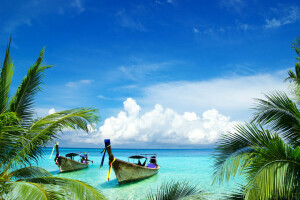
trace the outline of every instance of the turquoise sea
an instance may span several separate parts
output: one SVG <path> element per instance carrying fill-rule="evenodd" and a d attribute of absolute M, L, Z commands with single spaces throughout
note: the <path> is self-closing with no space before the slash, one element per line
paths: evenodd
<path fill-rule="evenodd" d="M 132 199 L 136 200 L 145 198 L 145 196 L 150 190 L 154 190 L 164 182 L 171 180 L 186 180 L 211 194 L 208 199 L 220 199 L 224 193 L 228 193 L 236 186 L 237 182 L 232 181 L 228 184 L 219 185 L 215 183 L 212 187 L 213 158 L 212 157 L 213 149 L 192 150 L 174 149 L 170 150 L 162 149 L 113 149 L 113 153 L 116 158 L 128 161 L 127 157 L 138 154 L 157 153 L 157 162 L 161 167 L 158 174 L 147 179 L 133 183 L 119 185 L 112 169 L 110 182 L 106 180 L 107 173 L 109 168 L 108 163 L 108 156 L 106 155 L 104 166 L 100 170 L 100 166 L 102 155 L 101 153 L 102 149 L 90 149 L 60 148 L 60 155 L 64 155 L 71 152 L 89 152 L 89 158 L 95 162 L 90 164 L 89 168 L 78 171 L 62 173 L 60 173 L 58 168 L 54 161 L 55 151 L 51 159 L 49 159 L 52 149 L 53 148 L 46 148 L 44 157 L 39 161 L 38 166 L 45 168 L 55 176 L 77 179 L 85 182 L 101 190 L 102 193 L 109 199 L 119 199 Z"/>

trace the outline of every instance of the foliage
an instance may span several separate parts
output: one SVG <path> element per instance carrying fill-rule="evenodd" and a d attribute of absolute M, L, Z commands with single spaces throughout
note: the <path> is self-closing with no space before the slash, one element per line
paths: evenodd
<path fill-rule="evenodd" d="M 300 60 L 300 37 L 296 38 L 298 39 L 295 39 L 294 43 L 292 43 L 292 47 L 296 52 L 298 56 L 299 57 L 296 57 L 299 62 Z"/>
<path fill-rule="evenodd" d="M 194 199 L 205 200 L 207 195 L 208 194 L 203 191 L 198 189 L 197 186 L 190 185 L 188 182 L 184 181 L 185 182 L 174 181 L 170 181 L 166 183 L 164 183 L 159 187 L 157 188 L 156 193 L 150 192 L 146 195 L 146 199 L 149 200 L 170 200 L 189 199 Z"/>
<path fill-rule="evenodd" d="M 264 200 L 273 199 L 300 199 L 300 113 L 297 103 L 294 103 L 284 92 L 273 92 L 265 95 L 265 99 L 256 99 L 256 105 L 253 120 L 249 123 L 235 125 L 234 131 L 224 135 L 221 138 L 214 154 L 215 161 L 214 182 L 219 182 L 228 181 L 238 175 L 244 177 L 246 184 L 234 193 L 228 196 L 228 199 L 260 199 Z M 286 80 L 294 84 L 296 88 L 300 88 L 300 63 L 296 63 L 295 68 L 295 73 L 291 71 L 288 72 L 289 76 Z M 299 37 L 293 47 L 299 56 Z"/>
<path fill-rule="evenodd" d="M 42 65 L 44 50 L 43 48 L 36 62 L 28 71 L 26 76 L 24 77 L 15 94 L 10 97 L 10 88 L 14 70 L 13 63 L 10 58 L 10 40 L 8 44 L 0 77 L 0 180 L 0 198 L 9 199 L 106 199 L 103 195 L 91 186 L 80 181 L 76 180 L 54 177 L 44 169 L 30 165 L 39 159 L 43 154 L 43 148 L 64 130 L 81 130 L 89 132 L 88 125 L 98 121 L 97 110 L 90 108 L 79 108 L 58 112 L 41 118 L 35 119 L 33 114 L 35 95 L 40 91 L 44 76 L 44 71 L 51 67 Z"/>

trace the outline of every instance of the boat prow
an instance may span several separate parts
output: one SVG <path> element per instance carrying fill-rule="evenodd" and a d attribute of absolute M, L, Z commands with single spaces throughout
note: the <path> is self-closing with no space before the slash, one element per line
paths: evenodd
<path fill-rule="evenodd" d="M 68 158 L 61 156 L 59 156 L 55 159 L 57 159 L 57 164 L 60 170 L 60 172 L 65 172 L 74 171 L 86 168 L 90 165 L 87 163 L 82 163 Z"/>
<path fill-rule="evenodd" d="M 120 184 L 137 181 L 143 179 L 150 177 L 158 173 L 158 171 L 160 168 L 160 166 L 156 165 L 155 168 L 150 168 L 145 166 L 141 166 L 128 162 L 118 159 L 116 159 L 112 165 L 114 171 L 116 176 L 119 183 Z"/>
<path fill-rule="evenodd" d="M 57 141 L 55 145 L 56 149 L 56 156 L 54 160 L 57 165 L 58 165 L 60 172 L 65 172 L 74 171 L 86 168 L 89 166 L 88 160 L 88 156 L 85 151 L 84 155 L 81 155 L 77 153 L 70 153 L 66 154 L 66 157 L 60 156 L 59 151 L 58 143 Z M 80 156 L 81 158 L 81 162 L 79 162 L 73 159 L 77 156 Z"/>
<path fill-rule="evenodd" d="M 109 163 L 110 165 L 113 169 L 119 183 L 119 184 L 131 182 L 136 181 L 150 177 L 158 173 L 158 171 L 160 167 L 156 162 L 156 154 L 142 154 L 145 155 L 151 155 L 153 156 L 149 159 L 149 163 L 150 164 L 146 165 L 148 158 L 148 157 L 140 155 L 137 155 L 129 157 L 129 159 L 139 160 L 137 164 L 133 163 L 124 161 L 119 159 L 115 159 L 112 153 L 111 149 L 110 140 L 106 138 L 105 142 L 105 146 L 104 153 L 101 166 L 102 166 L 104 159 L 105 154 L 105 150 L 107 150 L 109 157 Z M 140 159 L 145 159 L 143 163 L 140 162 Z M 111 168 L 109 170 L 108 180 L 109 180 L 110 170 Z"/>

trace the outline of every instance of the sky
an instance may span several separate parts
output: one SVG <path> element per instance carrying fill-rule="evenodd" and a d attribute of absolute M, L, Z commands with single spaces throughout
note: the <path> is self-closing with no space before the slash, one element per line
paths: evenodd
<path fill-rule="evenodd" d="M 234 124 L 250 121 L 255 103 L 254 98 L 264 98 L 264 94 L 277 90 L 289 92 L 289 85 L 282 81 L 286 78 L 288 69 L 293 69 L 296 59 L 291 44 L 300 34 L 300 2 L 295 0 L 268 0 L 264 1 L 252 0 L 215 0 L 211 1 L 197 0 L 130 0 L 126 1 L 82 0 L 0 0 L 0 61 L 4 59 L 7 42 L 12 34 L 11 54 L 15 67 L 12 89 L 14 92 L 29 68 L 35 61 L 43 47 L 45 47 L 45 65 L 54 65 L 45 73 L 45 84 L 42 91 L 37 97 L 35 106 L 37 115 L 42 116 L 55 112 L 78 107 L 91 107 L 99 109 L 101 121 L 92 128 L 89 135 L 80 131 L 74 132 L 67 131 L 61 136 L 60 145 L 66 147 L 103 147 L 103 139 L 110 138 L 116 148 L 209 148 L 214 147 L 221 135 L 233 130 Z"/>

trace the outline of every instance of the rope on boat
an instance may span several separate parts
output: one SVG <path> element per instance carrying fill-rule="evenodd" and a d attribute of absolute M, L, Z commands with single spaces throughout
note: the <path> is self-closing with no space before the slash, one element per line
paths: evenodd
<path fill-rule="evenodd" d="M 109 164 L 109 170 L 107 175 L 107 179 L 109 182 L 111 172 L 111 168 L 114 161 L 115 161 L 115 157 L 113 155 L 113 159 Z"/>
<path fill-rule="evenodd" d="M 105 147 L 101 153 L 103 152 L 103 155 L 102 160 L 100 166 L 101 169 L 103 166 L 105 156 L 106 150 L 106 148 L 110 146 L 110 145 L 106 146 Z"/>
<path fill-rule="evenodd" d="M 52 150 L 52 152 L 49 159 L 51 159 L 52 156 L 57 143 L 58 146 L 58 142 L 56 142 Z"/>

